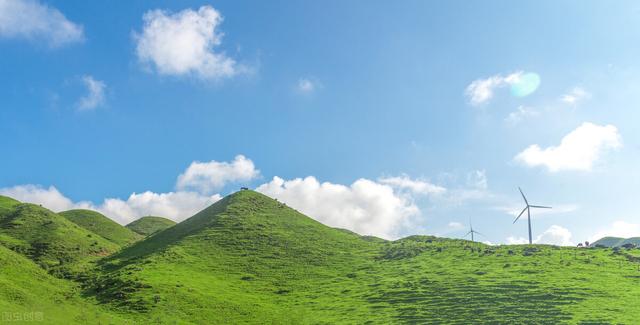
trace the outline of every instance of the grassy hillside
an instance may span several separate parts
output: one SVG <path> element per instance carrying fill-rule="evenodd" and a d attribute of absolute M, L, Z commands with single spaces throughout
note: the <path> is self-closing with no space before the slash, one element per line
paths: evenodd
<path fill-rule="evenodd" d="M 99 235 L 120 246 L 128 245 L 144 237 L 117 223 L 103 215 L 95 211 L 89 210 L 78 209 L 58 213 L 62 216 L 81 227 Z"/>
<path fill-rule="evenodd" d="M 601 239 L 600 239 L 593 243 L 592 242 L 592 246 L 596 246 L 599 245 L 612 248 L 615 247 L 621 247 L 627 244 L 631 244 L 636 246 L 640 246 L 640 237 L 625 238 L 615 237 L 605 237 Z"/>
<path fill-rule="evenodd" d="M 78 253 L 68 258 L 87 268 L 97 259 L 97 268 L 72 281 L 53 278 L 32 262 L 0 246 L 0 310 L 49 310 L 53 323 L 101 323 L 207 324 L 230 323 L 281 324 L 332 324 L 455 323 L 459 324 L 578 323 L 613 323 L 634 324 L 640 317 L 640 307 L 635 302 L 640 294 L 640 249 L 577 248 L 540 245 L 492 246 L 467 241 L 424 236 L 413 236 L 395 241 L 387 241 L 325 226 L 270 198 L 252 191 L 240 191 L 218 202 L 185 221 L 106 256 L 111 250 L 88 251 L 83 238 L 99 237 L 104 245 L 116 245 L 52 212 L 37 206 L 9 202 L 10 213 L 0 217 L 0 240 L 49 269 L 67 264 L 47 265 L 48 261 L 60 261 L 58 254 L 68 257 L 70 247 L 81 247 Z M 34 255 L 34 248 L 43 249 L 44 254 Z"/>
<path fill-rule="evenodd" d="M 492 247 L 467 241 L 415 236 L 392 242 L 372 240 L 322 225 L 273 200 L 252 191 L 242 191 L 220 201 L 180 224 L 138 243 L 103 261 L 101 275 L 93 285 L 90 293 L 106 304 L 158 322 L 185 321 L 192 323 L 361 323 L 367 321 L 374 323 L 561 323 L 565 322 L 632 323 L 640 317 L 640 307 L 632 303 L 640 293 L 640 271 L 636 257 L 625 251 L 616 252 L 606 249 L 581 249 L 534 245 Z"/>
<path fill-rule="evenodd" d="M 19 204 L 14 206 L 10 212 L 0 216 L 0 244 L 24 255 L 31 259 L 45 269 L 63 276 L 82 271 L 86 268 L 89 261 L 96 260 L 116 251 L 119 246 L 73 223 L 61 216 L 37 205 L 29 204 Z"/>
<path fill-rule="evenodd" d="M 16 205 L 20 204 L 20 202 L 14 199 L 8 197 L 2 196 L 0 196 L 0 218 L 4 215 L 10 213 Z"/>
<path fill-rule="evenodd" d="M 71 282 L 55 278 L 47 273 L 36 264 L 24 257 L 0 245 L 0 323 L 21 324 L 20 320 L 24 320 L 28 323 L 65 324 L 122 324 L 127 323 L 123 317 L 107 310 L 90 301 L 85 299 L 79 295 L 80 289 Z"/>
<path fill-rule="evenodd" d="M 126 225 L 127 228 L 139 234 L 144 236 L 148 236 L 173 226 L 177 223 L 169 219 L 164 218 L 155 216 L 145 216 Z"/>

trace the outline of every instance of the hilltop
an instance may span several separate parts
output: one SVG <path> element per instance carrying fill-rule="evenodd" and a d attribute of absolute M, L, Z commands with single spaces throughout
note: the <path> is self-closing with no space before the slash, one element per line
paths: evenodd
<path fill-rule="evenodd" d="M 126 227 L 132 231 L 144 236 L 148 236 L 173 226 L 177 223 L 172 220 L 161 217 L 153 216 L 145 216 L 126 225 Z"/>
<path fill-rule="evenodd" d="M 128 245 L 143 238 L 142 236 L 117 223 L 105 216 L 95 211 L 89 210 L 77 209 L 58 213 L 62 216 L 81 227 L 99 235 L 112 242 L 120 246 Z"/>
<path fill-rule="evenodd" d="M 413 236 L 394 241 L 387 241 L 326 226 L 277 201 L 254 191 L 244 190 L 228 196 L 184 221 L 96 260 L 96 268 L 74 281 L 54 279 L 45 273 L 45 281 L 61 281 L 72 288 L 81 285 L 82 303 L 96 304 L 94 313 L 115 313 L 123 322 L 168 324 L 253 323 L 295 324 L 372 323 L 634 323 L 640 316 L 640 307 L 632 303 L 640 293 L 640 249 L 581 248 L 534 245 L 491 246 L 467 241 L 426 236 Z M 41 208 L 31 211 L 51 219 L 52 212 Z M 11 300 L 10 295 L 0 295 L 0 306 Z M 43 241 L 58 241 L 57 237 L 47 237 L 40 228 Z M 52 299 L 45 295 L 40 303 L 47 304 Z M 67 323 L 75 323 L 70 313 Z M 12 209 L 18 209 L 23 205 L 18 203 Z"/>

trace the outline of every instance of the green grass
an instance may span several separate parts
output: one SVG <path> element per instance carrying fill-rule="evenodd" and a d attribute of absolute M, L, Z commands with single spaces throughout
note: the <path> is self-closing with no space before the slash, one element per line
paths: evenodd
<path fill-rule="evenodd" d="M 155 216 L 145 216 L 126 225 L 127 228 L 141 235 L 145 236 L 149 236 L 163 230 L 173 226 L 177 223 L 169 219 L 164 218 Z"/>
<path fill-rule="evenodd" d="M 220 201 L 189 219 L 101 259 L 91 275 L 80 279 L 83 300 L 101 311 L 138 323 L 183 324 L 253 323 L 258 324 L 387 324 L 399 323 L 516 324 L 524 323 L 575 324 L 613 323 L 634 324 L 640 317 L 640 307 L 636 302 L 640 292 L 640 249 L 577 248 L 540 245 L 492 246 L 466 241 L 424 236 L 413 236 L 395 241 L 387 241 L 325 226 L 272 199 L 252 191 L 240 191 Z"/>
<path fill-rule="evenodd" d="M 21 324 L 20 319 L 27 320 L 23 323 L 70 324 L 124 324 L 128 322 L 121 316 L 98 305 L 95 301 L 82 297 L 80 288 L 72 282 L 59 279 L 52 276 L 30 260 L 0 245 L 0 323 L 15 324 Z"/>
<path fill-rule="evenodd" d="M 101 236 L 110 241 L 120 246 L 124 246 L 130 244 L 143 238 L 141 235 L 117 223 L 103 215 L 95 211 L 89 210 L 78 209 L 76 210 L 71 210 L 59 213 L 62 216 L 81 227 Z"/>
<path fill-rule="evenodd" d="M 0 216 L 0 243 L 7 247 L 28 257 L 45 269 L 63 276 L 72 276 L 90 267 L 89 263 L 114 252 L 118 249 L 117 245 L 92 232 L 80 227 L 61 216 L 37 205 L 31 204 L 19 204 L 14 206 L 11 212 Z"/>

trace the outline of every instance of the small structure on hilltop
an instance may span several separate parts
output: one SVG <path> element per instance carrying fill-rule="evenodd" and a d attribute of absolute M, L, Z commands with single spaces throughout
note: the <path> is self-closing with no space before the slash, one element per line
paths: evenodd
<path fill-rule="evenodd" d="M 583 243 L 578 243 L 577 246 L 578 248 L 582 248 L 583 247 Z"/>
<path fill-rule="evenodd" d="M 241 190 L 248 190 L 248 188 L 246 187 L 241 187 Z"/>

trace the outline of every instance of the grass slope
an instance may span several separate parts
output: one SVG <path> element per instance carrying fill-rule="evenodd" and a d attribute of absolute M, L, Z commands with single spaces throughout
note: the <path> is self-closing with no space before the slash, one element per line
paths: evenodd
<path fill-rule="evenodd" d="M 306 324 L 329 323 L 573 323 L 634 323 L 640 316 L 640 307 L 633 302 L 640 293 L 640 254 L 625 250 L 561 248 L 541 245 L 491 246 L 460 240 L 415 236 L 392 242 L 373 239 L 327 227 L 275 201 L 253 191 L 241 191 L 222 200 L 185 221 L 103 260 L 100 273 L 86 293 L 124 313 L 156 323 L 277 323 Z"/>
<path fill-rule="evenodd" d="M 29 204 L 14 205 L 11 211 L 0 216 L 0 243 L 7 247 L 28 257 L 45 269 L 62 276 L 67 276 L 81 271 L 89 266 L 88 262 L 93 261 L 114 252 L 118 249 L 117 245 L 108 241 L 100 236 L 80 227 L 61 216 L 37 205 Z"/>
<path fill-rule="evenodd" d="M 163 230 L 173 226 L 177 223 L 169 219 L 164 218 L 155 216 L 145 216 L 126 225 L 126 229 L 127 228 L 141 235 L 145 236 L 149 236 Z"/>
<path fill-rule="evenodd" d="M 31 323 L 36 322 L 50 324 L 126 324 L 126 319 L 97 305 L 85 299 L 79 295 L 80 289 L 71 282 L 55 278 L 47 273 L 36 264 L 24 257 L 0 245 L 0 323 Z"/>
<path fill-rule="evenodd" d="M 615 237 L 605 237 L 598 240 L 591 245 L 595 246 L 599 245 L 611 248 L 623 246 L 627 244 L 632 244 L 636 246 L 640 246 L 640 237 L 625 238 Z"/>
<path fill-rule="evenodd" d="M 62 216 L 81 227 L 99 235 L 120 246 L 124 246 L 130 244 L 143 238 L 141 235 L 117 223 L 105 216 L 95 211 L 89 210 L 77 209 L 58 213 Z"/>
<path fill-rule="evenodd" d="M 20 202 L 14 199 L 4 196 L 0 196 L 0 218 L 5 215 L 11 212 L 16 205 L 20 204 Z"/>

